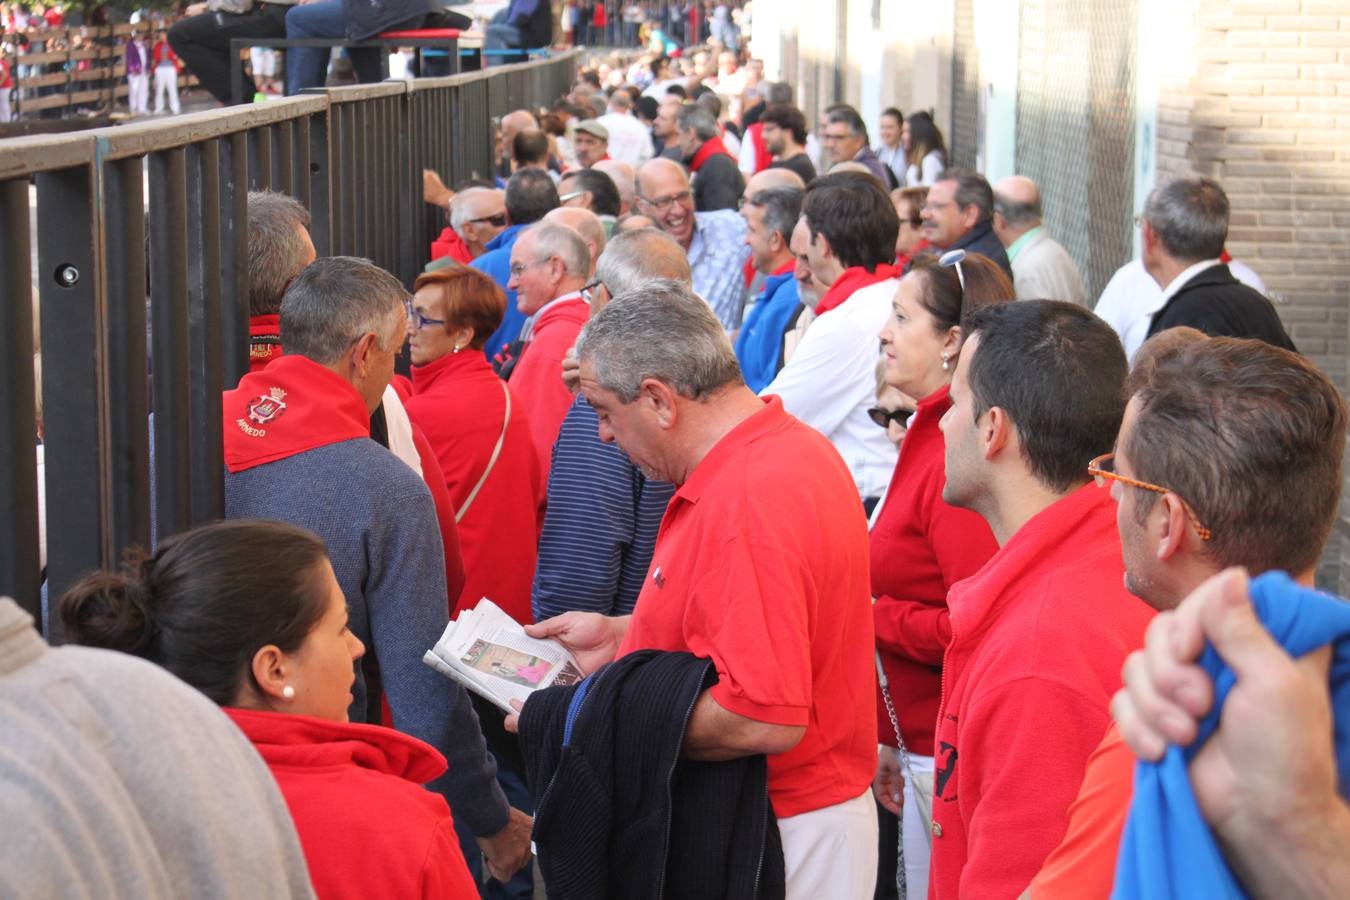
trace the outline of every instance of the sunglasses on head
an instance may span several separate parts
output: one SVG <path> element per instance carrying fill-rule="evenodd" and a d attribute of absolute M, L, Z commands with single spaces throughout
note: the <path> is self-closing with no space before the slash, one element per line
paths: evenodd
<path fill-rule="evenodd" d="M 901 407 L 890 411 L 881 407 L 873 407 L 868 409 L 867 413 L 870 419 L 880 427 L 887 428 L 892 421 L 904 427 L 908 420 L 916 411 L 912 408 Z"/>

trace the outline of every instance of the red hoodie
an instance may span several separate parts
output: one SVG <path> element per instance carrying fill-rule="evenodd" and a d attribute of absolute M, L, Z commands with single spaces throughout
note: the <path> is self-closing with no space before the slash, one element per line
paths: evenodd
<path fill-rule="evenodd" d="M 1101 741 L 1110 721 L 1108 702 L 1120 685 L 1124 657 L 1139 646 L 1153 610 L 1125 590 L 1115 505 L 1107 491 L 1088 483 L 1030 519 L 976 575 L 955 585 L 948 596 L 952 636 L 944 659 L 943 696 L 938 718 L 930 898 L 1011 897 L 1021 894 L 1065 835 L 1068 809 L 1079 791 L 1088 757 Z"/>
<path fill-rule="evenodd" d="M 953 584 L 976 573 L 999 549 L 987 522 L 975 512 L 951 507 L 941 499 L 945 480 L 944 441 L 938 423 L 951 404 L 947 385 L 920 402 L 902 444 L 900 455 L 880 514 L 869 536 L 874 620 L 878 649 L 908 751 L 923 756 L 933 756 L 933 737 L 940 692 L 941 664 L 951 633 L 946 595 Z M 878 741 L 895 747 L 894 730 L 878 690 Z"/>
<path fill-rule="evenodd" d="M 476 900 L 478 892 L 467 869 L 445 799 L 420 786 L 446 772 L 446 762 L 431 746 L 406 735 L 379 726 L 333 722 L 312 717 L 229 708 L 225 711 L 262 755 L 284 796 L 303 848 L 318 898 L 458 898 Z"/>
<path fill-rule="evenodd" d="M 542 484 L 546 486 L 554 445 L 563 420 L 574 399 L 563 383 L 561 376 L 561 363 L 566 353 L 575 343 L 589 316 L 589 305 L 579 293 L 572 297 L 553 301 L 536 315 L 530 337 L 510 377 L 510 384 L 523 404 L 528 415 L 531 433 L 537 451 Z"/>

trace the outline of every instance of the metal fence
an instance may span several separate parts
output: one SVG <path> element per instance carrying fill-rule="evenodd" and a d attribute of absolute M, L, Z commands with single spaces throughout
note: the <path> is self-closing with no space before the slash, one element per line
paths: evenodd
<path fill-rule="evenodd" d="M 316 250 L 369 257 L 411 286 L 444 215 L 423 203 L 421 170 L 432 167 L 450 184 L 475 175 L 489 176 L 494 154 L 493 119 L 517 107 L 546 104 L 568 90 L 580 50 L 545 60 L 444 78 L 330 89 L 294 98 L 70 135 L 20 138 L 0 143 L 0 339 L 0 590 L 37 614 L 41 589 L 35 441 L 38 431 L 33 372 L 33 293 L 40 310 L 48 588 L 54 598 L 89 569 L 114 565 L 129 544 L 149 545 L 152 515 L 161 536 L 222 516 L 221 392 L 248 369 L 246 191 L 269 188 L 291 193 L 310 206 Z"/>

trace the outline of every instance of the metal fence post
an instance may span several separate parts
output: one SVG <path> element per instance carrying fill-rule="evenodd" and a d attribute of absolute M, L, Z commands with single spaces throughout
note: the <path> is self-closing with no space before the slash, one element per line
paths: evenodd
<path fill-rule="evenodd" d="M 187 302 L 190 346 L 188 376 L 192 414 L 190 440 L 192 482 L 191 521 L 193 526 L 220 519 L 224 515 L 221 393 L 224 387 L 221 332 L 222 318 L 220 230 L 218 218 L 205 212 L 220 209 L 220 158 L 216 141 L 208 141 L 188 146 L 185 163 L 187 209 L 198 211 L 187 220 Z"/>

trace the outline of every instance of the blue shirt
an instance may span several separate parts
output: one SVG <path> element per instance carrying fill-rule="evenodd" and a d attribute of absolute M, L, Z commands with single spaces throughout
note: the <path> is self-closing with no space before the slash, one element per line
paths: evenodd
<path fill-rule="evenodd" d="M 674 489 L 673 484 L 647 479 L 617 445 L 600 441 L 598 415 L 582 396 L 577 398 L 565 417 L 554 446 L 547 491 L 547 507 L 532 592 L 532 608 L 536 622 L 573 609 L 622 616 L 632 611 L 650 565 L 659 526 Z"/>
<path fill-rule="evenodd" d="M 510 263 L 511 253 L 517 238 L 524 225 L 510 225 L 486 244 L 486 251 L 469 264 L 493 278 L 506 293 L 506 306 L 502 323 L 490 337 L 484 347 L 484 352 L 489 362 L 508 345 L 517 339 L 526 318 L 517 307 L 516 291 L 506 289 L 510 278 Z"/>
<path fill-rule="evenodd" d="M 1188 747 L 1169 746 L 1163 759 L 1156 763 L 1139 762 L 1136 767 L 1134 794 L 1120 848 L 1113 898 L 1235 898 L 1247 896 L 1230 869 L 1209 826 L 1202 817 L 1189 778 L 1187 766 L 1218 726 L 1223 705 L 1236 678 L 1211 645 L 1207 645 L 1199 662 L 1214 681 L 1215 701 L 1209 714 L 1199 724 L 1196 740 Z M 1340 796 L 1345 800 L 1350 792 L 1350 603 L 1298 585 L 1282 572 L 1266 573 L 1251 582 L 1250 591 L 1255 614 L 1276 642 L 1295 659 L 1328 644 L 1334 645 L 1329 680 Z"/>
<path fill-rule="evenodd" d="M 735 351 L 747 386 L 757 394 L 771 382 L 781 367 L 784 334 L 795 310 L 800 304 L 796 280 L 791 271 L 766 278 L 763 290 L 741 328 L 735 346 Z"/>
<path fill-rule="evenodd" d="M 739 327 L 746 298 L 744 266 L 751 249 L 745 244 L 746 224 L 738 212 L 731 210 L 716 210 L 695 213 L 695 230 L 688 252 L 694 291 L 710 304 L 727 332 Z"/>

